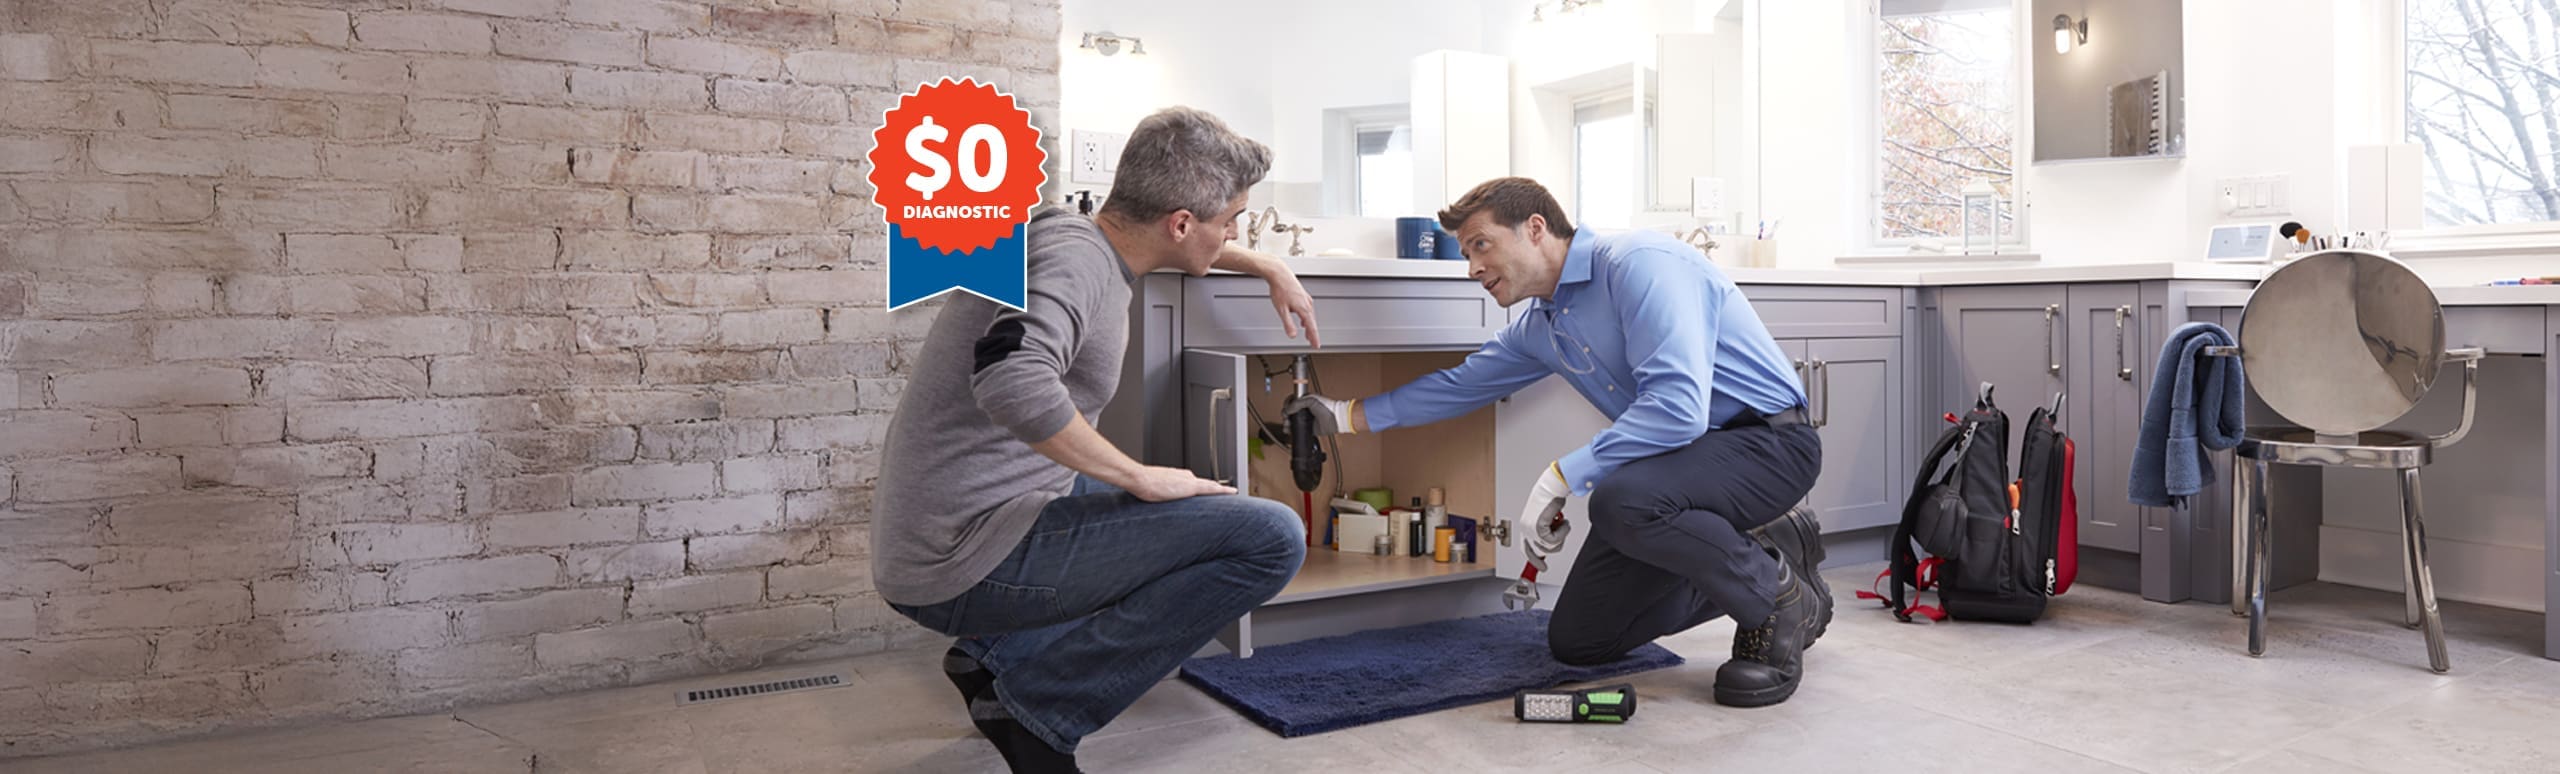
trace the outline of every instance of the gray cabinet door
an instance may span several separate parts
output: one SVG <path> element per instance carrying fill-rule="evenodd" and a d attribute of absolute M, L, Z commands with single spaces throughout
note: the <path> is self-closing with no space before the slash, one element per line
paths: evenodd
<path fill-rule="evenodd" d="M 2073 332 L 2066 369 L 2069 399 L 2062 430 L 2074 439 L 2077 450 L 2073 474 L 2080 520 L 2079 544 L 2138 554 L 2143 511 L 2129 502 L 2127 489 L 2134 441 L 2138 433 L 2147 383 L 2138 286 L 2132 283 L 2076 284 L 2068 289 L 2068 329 Z"/>
<path fill-rule="evenodd" d="M 1995 384 L 1994 402 L 2012 416 L 2010 445 L 2012 464 L 2024 429 L 2024 418 L 2037 405 L 2050 404 L 2055 394 L 2066 389 L 2063 371 L 2068 345 L 2063 308 L 2067 298 L 2064 285 L 2015 285 L 1952 287 L 1940 290 L 1940 320 L 1945 359 L 1940 365 L 1941 382 L 1933 405 L 1934 411 L 1962 411 L 1971 406 L 1979 383 Z"/>
<path fill-rule="evenodd" d="M 1183 352 L 1182 428 L 1185 466 L 1199 476 L 1237 487 L 1240 493 L 1249 494 L 1250 476 L 1246 474 L 1248 440 L 1245 436 L 1247 407 L 1241 402 L 1248 372 L 1247 357 L 1215 351 L 1193 349 Z"/>
<path fill-rule="evenodd" d="M 1825 532 L 1837 532 L 1893 524 L 1899 519 L 1909 477 L 1904 438 L 1909 424 L 1900 341 L 1893 338 L 1817 339 L 1806 342 L 1810 365 L 1808 391 L 1811 413 L 1822 438 L 1822 473 L 1808 501 L 1817 511 Z"/>

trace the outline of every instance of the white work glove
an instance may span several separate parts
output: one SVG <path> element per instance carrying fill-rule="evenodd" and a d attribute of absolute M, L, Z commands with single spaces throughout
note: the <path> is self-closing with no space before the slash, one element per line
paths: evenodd
<path fill-rule="evenodd" d="M 1559 516 L 1571 491 L 1558 466 L 1552 462 L 1537 479 L 1515 523 L 1515 530 L 1526 536 L 1525 547 L 1532 558 L 1537 558 L 1562 551 L 1571 525 Z"/>
<path fill-rule="evenodd" d="M 1292 398 L 1284 404 L 1284 415 L 1308 410 L 1315 418 L 1315 431 L 1320 436 L 1357 433 L 1351 422 L 1355 400 L 1347 401 L 1315 395 Z"/>

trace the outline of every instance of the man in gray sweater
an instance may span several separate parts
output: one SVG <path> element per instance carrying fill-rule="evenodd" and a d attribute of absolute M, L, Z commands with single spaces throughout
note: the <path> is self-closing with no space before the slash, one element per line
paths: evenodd
<path fill-rule="evenodd" d="M 929 629 L 959 638 L 943 662 L 976 724 L 1016 771 L 1072 771 L 1078 741 L 1114 718 L 1227 624 L 1277 594 L 1302 565 L 1306 540 L 1301 520 L 1283 503 L 1244 496 L 1183 469 L 1142 465 L 1112 446 L 1093 424 L 1118 387 L 1133 281 L 1154 269 L 1174 269 L 1198 276 L 1215 266 L 1267 279 L 1285 329 L 1317 341 L 1310 297 L 1279 260 L 1230 245 L 1247 190 L 1267 173 L 1270 151 L 1202 111 L 1173 107 L 1142 120 L 1127 139 L 1108 200 L 1093 218 L 1050 207 L 1028 225 L 1028 304 L 1018 311 L 970 295 L 950 298 L 927 335 L 887 434 L 872 527 L 874 583 L 890 606 Z"/>

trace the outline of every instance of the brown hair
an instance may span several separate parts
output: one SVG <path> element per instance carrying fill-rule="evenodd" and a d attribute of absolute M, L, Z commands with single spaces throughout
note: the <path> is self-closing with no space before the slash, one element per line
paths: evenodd
<path fill-rule="evenodd" d="M 1493 224 L 1507 228 L 1517 227 L 1533 214 L 1542 216 L 1549 231 L 1562 238 L 1569 239 L 1576 233 L 1555 197 L 1541 184 L 1526 177 L 1504 177 L 1487 181 L 1475 187 L 1437 215 L 1442 227 L 1454 233 L 1478 212 L 1489 212 Z"/>

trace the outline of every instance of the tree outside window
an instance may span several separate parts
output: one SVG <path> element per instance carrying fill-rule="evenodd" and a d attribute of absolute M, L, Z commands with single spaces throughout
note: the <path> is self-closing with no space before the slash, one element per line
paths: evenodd
<path fill-rule="evenodd" d="M 2001 242 L 2017 240 L 2015 154 L 2018 102 L 2014 15 L 2006 2 L 1900 2 L 1881 0 L 1876 31 L 1878 160 L 1875 235 L 1881 241 L 1962 238 L 1962 191 L 1974 180 L 1987 180 L 2006 203 L 1997 219 Z"/>
<path fill-rule="evenodd" d="M 2560 6 L 2549 0 L 2405 0 L 2406 137 L 2423 150 L 2425 224 L 2430 227 L 2560 220 L 2560 94 Z"/>

